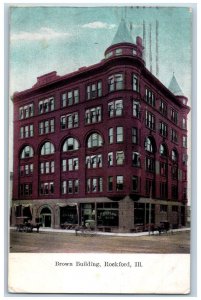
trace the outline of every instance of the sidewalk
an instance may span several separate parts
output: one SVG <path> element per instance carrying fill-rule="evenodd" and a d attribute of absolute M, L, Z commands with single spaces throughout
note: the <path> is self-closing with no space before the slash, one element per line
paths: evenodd
<path fill-rule="evenodd" d="M 149 235 L 149 232 L 128 233 L 119 233 L 109 232 L 91 231 L 87 231 L 81 232 L 83 231 L 77 231 L 78 234 L 97 235 L 116 236 L 135 237 L 140 236 L 144 236 Z M 76 231 L 74 230 L 61 229 L 45 228 L 40 228 L 39 232 L 54 232 L 70 234 L 76 234 Z M 167 233 L 172 234 L 177 232 L 186 231 L 190 231 L 190 228 L 186 228 L 186 227 L 184 228 L 168 230 L 170 231 Z M 159 235 L 158 231 L 154 231 L 154 233 L 151 232 L 151 235 Z M 16 230 L 16 228 L 14 227 L 10 227 L 11 230 Z M 164 234 L 163 232 L 162 235 Z"/>

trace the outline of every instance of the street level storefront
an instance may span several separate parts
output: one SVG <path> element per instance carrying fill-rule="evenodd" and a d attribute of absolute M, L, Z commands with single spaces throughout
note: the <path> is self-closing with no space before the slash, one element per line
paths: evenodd
<path fill-rule="evenodd" d="M 148 229 L 148 224 L 153 224 L 157 226 L 162 222 L 169 222 L 171 228 L 179 228 L 185 225 L 186 215 L 185 206 L 180 203 L 173 201 L 164 201 L 146 198 L 140 198 L 137 202 L 127 197 L 117 201 L 104 197 L 101 198 L 70 199 L 66 200 L 63 199 L 57 200 L 32 200 L 30 204 L 27 200 L 20 200 L 14 201 L 11 211 L 11 225 L 15 226 L 17 223 L 17 219 L 23 217 L 28 219 L 32 222 L 40 222 L 44 228 L 66 228 L 73 229 L 77 226 L 88 226 L 93 230 L 112 232 L 134 232 L 138 230 L 142 231 Z"/>

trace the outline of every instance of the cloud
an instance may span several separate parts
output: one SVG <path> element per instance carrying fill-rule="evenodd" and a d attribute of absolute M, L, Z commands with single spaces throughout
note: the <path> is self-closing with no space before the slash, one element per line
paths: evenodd
<path fill-rule="evenodd" d="M 19 31 L 21 32 L 15 33 L 11 33 L 11 41 L 18 41 L 22 40 L 27 41 L 33 41 L 50 40 L 60 38 L 64 38 L 72 36 L 71 35 L 71 34 L 67 32 L 59 32 L 55 31 L 51 28 L 46 27 L 42 27 L 39 31 L 35 32 Z"/>
<path fill-rule="evenodd" d="M 110 24 L 98 21 L 96 21 L 94 22 L 85 24 L 80 27 L 84 28 L 97 29 L 112 29 L 116 27 L 116 25 L 114 24 Z"/>

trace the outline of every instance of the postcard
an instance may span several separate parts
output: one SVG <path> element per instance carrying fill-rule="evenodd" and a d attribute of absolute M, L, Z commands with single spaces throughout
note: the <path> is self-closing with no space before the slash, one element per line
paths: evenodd
<path fill-rule="evenodd" d="M 9 219 L 8 292 L 16 294 L 30 293 L 49 294 L 173 294 L 184 295 L 190 293 L 190 285 L 191 175 L 191 127 L 192 6 L 123 6 L 57 5 L 53 6 L 44 5 L 18 5 L 9 7 L 9 52 L 10 96 L 9 113 L 10 189 Z"/>

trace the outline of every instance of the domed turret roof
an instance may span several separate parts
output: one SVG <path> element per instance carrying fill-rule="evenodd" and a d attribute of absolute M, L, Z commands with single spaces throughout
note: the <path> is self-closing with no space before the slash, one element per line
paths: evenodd
<path fill-rule="evenodd" d="M 112 42 L 111 46 L 119 43 L 126 43 L 124 42 L 130 43 L 134 43 L 130 32 L 128 29 L 124 19 L 122 19 L 120 23 L 116 33 Z"/>
<path fill-rule="evenodd" d="M 184 95 L 176 79 L 174 73 L 173 76 L 169 85 L 169 90 L 176 96 L 184 96 Z"/>

